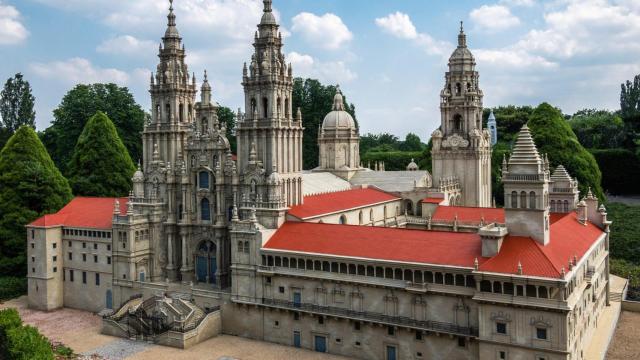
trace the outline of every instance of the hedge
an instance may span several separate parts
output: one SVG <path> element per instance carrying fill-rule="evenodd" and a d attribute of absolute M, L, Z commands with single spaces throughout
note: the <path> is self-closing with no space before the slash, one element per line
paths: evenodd
<path fill-rule="evenodd" d="M 617 148 L 619 149 L 588 149 L 594 156 L 602 173 L 602 186 L 608 193 L 616 195 L 621 194 L 638 194 L 638 180 L 640 177 L 640 158 L 631 150 Z"/>

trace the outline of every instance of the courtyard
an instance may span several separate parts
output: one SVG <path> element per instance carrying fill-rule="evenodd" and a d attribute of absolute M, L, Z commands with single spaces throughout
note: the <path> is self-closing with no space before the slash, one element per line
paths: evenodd
<path fill-rule="evenodd" d="M 49 312 L 38 311 L 27 308 L 27 298 L 25 296 L 0 304 L 0 309 L 12 307 L 17 309 L 25 323 L 37 327 L 39 331 L 53 342 L 60 342 L 73 349 L 75 353 L 83 355 L 83 359 L 134 360 L 156 360 L 160 359 L 191 360 L 201 359 L 224 360 L 264 360 L 289 359 L 312 360 L 330 360 L 347 359 L 342 357 L 313 352 L 306 350 L 241 338 L 233 336 L 222 335 L 208 340 L 186 350 L 177 349 L 103 335 L 100 333 L 101 325 L 101 318 L 89 312 L 76 310 L 67 308 Z"/>

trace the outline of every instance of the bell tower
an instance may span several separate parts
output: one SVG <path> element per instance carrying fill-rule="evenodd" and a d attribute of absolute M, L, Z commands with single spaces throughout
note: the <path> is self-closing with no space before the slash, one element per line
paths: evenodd
<path fill-rule="evenodd" d="M 183 153 L 185 140 L 194 120 L 194 108 L 196 93 L 195 75 L 190 78 L 188 68 L 185 62 L 186 54 L 182 39 L 176 26 L 176 18 L 173 7 L 173 0 L 170 0 L 167 28 L 159 48 L 159 63 L 155 74 L 151 73 L 150 86 L 150 91 L 152 106 L 151 120 L 145 125 L 143 134 L 144 172 L 146 173 L 150 165 L 154 160 L 165 164 L 176 164 L 179 154 Z"/>
<path fill-rule="evenodd" d="M 440 182 L 454 179 L 459 182 L 462 190 L 462 204 L 458 205 L 481 207 L 491 207 L 491 140 L 489 132 L 482 126 L 483 93 L 479 86 L 479 74 L 475 68 L 476 63 L 473 55 L 467 47 L 466 35 L 461 23 L 460 32 L 458 36 L 458 45 L 449 60 L 449 70 L 445 75 L 445 85 L 441 93 L 441 127 L 432 134 L 432 165 L 434 185 L 438 186 Z"/>
<path fill-rule="evenodd" d="M 292 107 L 293 78 L 291 64 L 287 65 L 282 50 L 283 45 L 281 33 L 272 10 L 272 0 L 264 0 L 263 15 L 254 38 L 254 52 L 249 66 L 245 63 L 243 70 L 243 84 L 245 95 L 245 118 L 237 123 L 238 165 L 248 194 L 258 202 L 265 202 L 275 197 L 269 195 L 266 186 L 267 178 L 275 171 L 280 189 L 278 201 L 282 200 L 286 206 L 301 204 L 303 200 L 302 189 L 302 139 L 303 135 L 302 118 L 299 110 L 294 114 Z"/>

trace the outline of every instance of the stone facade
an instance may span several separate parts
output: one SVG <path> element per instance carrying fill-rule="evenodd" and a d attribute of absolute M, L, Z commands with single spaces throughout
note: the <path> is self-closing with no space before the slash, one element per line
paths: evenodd
<path fill-rule="evenodd" d="M 29 306 L 49 310 L 65 306 L 98 312 L 106 308 L 117 309 L 138 296 L 148 300 L 165 294 L 189 299 L 203 309 L 220 308 L 221 326 L 213 331 L 364 359 L 508 359 L 583 360 L 582 349 L 589 342 L 601 310 L 609 302 L 609 223 L 605 210 L 591 194 L 578 203 L 577 183 L 559 166 L 552 176 L 549 161 L 538 153 L 526 125 L 520 133 L 511 157 L 503 163 L 506 209 L 504 223 L 479 221 L 467 224 L 452 217 L 448 223 L 431 223 L 431 214 L 438 206 L 465 205 L 473 213 L 491 205 L 491 138 L 482 125 L 482 95 L 474 60 L 461 29 L 458 46 L 451 58 L 441 99 L 442 125 L 433 135 L 433 177 L 426 171 L 385 172 L 383 163 L 374 171 L 360 167 L 358 156 L 358 132 L 351 118 L 343 115 L 341 92 L 336 93 L 335 104 L 320 132 L 320 169 L 302 174 L 302 114 L 292 108 L 293 69 L 284 60 L 282 39 L 269 0 L 264 0 L 264 12 L 254 39 L 254 55 L 242 71 L 246 116 L 237 118 L 238 152 L 236 161 L 231 153 L 224 123 L 219 123 L 206 72 L 197 103 L 195 75 L 190 78 L 173 8 L 169 12 L 167 29 L 160 49 L 158 71 L 151 79 L 152 117 L 144 127 L 144 163 L 133 176 L 133 190 L 128 198 L 106 199 L 109 227 L 95 224 L 73 225 L 73 209 L 67 209 L 64 217 L 42 218 L 28 226 Z M 269 245 L 291 223 L 370 233 L 393 231 L 375 248 L 378 257 L 330 252 L 330 246 L 312 251 L 281 248 Z M 322 195 L 322 182 L 331 182 L 329 192 L 344 191 L 346 197 L 350 186 L 375 186 L 395 196 L 392 200 L 363 202 L 301 219 L 291 215 L 292 209 L 305 206 L 303 177 L 314 184 L 317 197 Z M 580 244 L 560 265 L 543 256 L 547 266 L 530 264 L 528 257 L 558 251 L 555 243 Z M 418 233 L 422 240 L 401 258 L 388 256 Z M 329 231 L 320 240 L 339 245 L 354 238 Z M 411 261 L 412 255 L 441 253 L 437 261 Z M 462 236 L 474 241 L 471 247 L 454 241 Z M 293 242 L 310 246 L 304 233 Z M 455 257 L 468 252 L 476 255 L 463 261 Z M 371 250 L 366 243 L 354 250 Z"/>
<path fill-rule="evenodd" d="M 458 205 L 480 207 L 488 207 L 492 206 L 491 191 L 491 138 L 489 132 L 483 128 L 482 119 L 482 108 L 483 93 L 479 86 L 479 75 L 475 68 L 476 62 L 466 43 L 466 35 L 461 27 L 458 39 L 458 46 L 449 59 L 449 71 L 445 74 L 446 81 L 445 86 L 441 93 L 441 127 L 432 134 L 433 147 L 432 152 L 432 171 L 436 186 L 452 178 L 458 181 L 462 190 L 462 198 L 451 205 Z"/>

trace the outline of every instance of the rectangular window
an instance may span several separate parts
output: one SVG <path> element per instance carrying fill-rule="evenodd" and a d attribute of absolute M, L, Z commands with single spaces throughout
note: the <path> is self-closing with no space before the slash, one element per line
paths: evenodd
<path fill-rule="evenodd" d="M 35 262 L 35 257 L 32 256 L 31 258 L 32 262 Z"/>
<path fill-rule="evenodd" d="M 318 324 L 322 324 L 320 325 L 324 324 L 324 318 L 325 317 L 322 316 L 318 317 Z"/>
<path fill-rule="evenodd" d="M 87 274 L 86 272 L 82 272 L 82 283 L 85 284 L 87 283 Z"/>
<path fill-rule="evenodd" d="M 57 243 L 52 243 L 52 248 L 55 249 L 57 248 Z"/>
<path fill-rule="evenodd" d="M 507 328 L 506 323 L 502 322 L 497 322 L 496 325 L 496 332 L 500 334 L 506 334 L 507 332 Z"/>
<path fill-rule="evenodd" d="M 35 244 L 33 243 L 31 243 L 31 248 L 34 249 L 35 248 Z"/>
<path fill-rule="evenodd" d="M 35 231 L 33 230 L 31 230 L 31 239 L 34 239 L 35 237 Z"/>
<path fill-rule="evenodd" d="M 57 273 L 57 267 L 53 267 L 53 272 L 56 273 Z"/>
<path fill-rule="evenodd" d="M 423 333 L 420 331 L 416 331 L 415 335 L 415 339 L 419 341 L 421 341 L 423 338 Z"/>
<path fill-rule="evenodd" d="M 94 263 L 98 263 L 98 256 L 96 255 L 94 255 Z"/>
<path fill-rule="evenodd" d="M 282 293 L 286 292 L 285 291 L 285 288 L 282 286 L 279 287 L 279 292 Z"/>
<path fill-rule="evenodd" d="M 359 322 L 355 322 L 354 324 L 354 328 L 357 332 L 358 331 L 361 329 L 361 323 Z"/>
<path fill-rule="evenodd" d="M 300 314 L 296 312 L 294 314 L 294 320 L 299 320 L 300 318 Z"/>
<path fill-rule="evenodd" d="M 94 243 L 94 250 L 97 250 L 98 248 L 98 244 L 96 243 Z"/>
<path fill-rule="evenodd" d="M 536 335 L 537 339 L 547 340 L 547 329 L 545 328 L 536 328 Z"/>
<path fill-rule="evenodd" d="M 71 282 L 75 281 L 74 280 L 74 272 L 73 270 L 69 270 L 69 277 Z"/>
<path fill-rule="evenodd" d="M 95 275 L 95 285 L 98 286 L 100 285 L 100 275 L 101 274 L 97 273 Z"/>
<path fill-rule="evenodd" d="M 86 244 L 84 241 L 82 244 L 83 249 L 84 248 L 86 248 Z"/>
<path fill-rule="evenodd" d="M 69 260 L 73 260 L 73 255 L 70 251 L 68 254 L 68 258 Z"/>
<path fill-rule="evenodd" d="M 71 249 L 72 245 L 72 242 L 70 241 L 69 240 L 68 245 Z"/>
<path fill-rule="evenodd" d="M 395 335 L 395 328 L 392 326 L 388 326 L 387 329 L 388 331 L 388 335 L 393 336 Z"/>
<path fill-rule="evenodd" d="M 111 245 L 109 244 L 107 244 L 107 251 L 111 251 Z"/>
<path fill-rule="evenodd" d="M 506 358 L 506 352 L 504 351 L 499 351 L 498 356 L 499 360 L 506 360 L 507 356 Z"/>
<path fill-rule="evenodd" d="M 82 255 L 83 259 L 83 262 L 86 262 L 86 254 L 84 254 Z"/>
<path fill-rule="evenodd" d="M 466 345 L 466 339 L 463 337 L 458 337 L 458 346 L 461 347 L 465 347 Z"/>
<path fill-rule="evenodd" d="M 57 262 L 57 256 L 53 256 L 52 259 L 53 262 Z"/>
<path fill-rule="evenodd" d="M 107 264 L 111 264 L 111 257 L 107 257 Z"/>
<path fill-rule="evenodd" d="M 32 267 L 32 273 L 35 273 L 35 269 L 36 268 Z"/>

